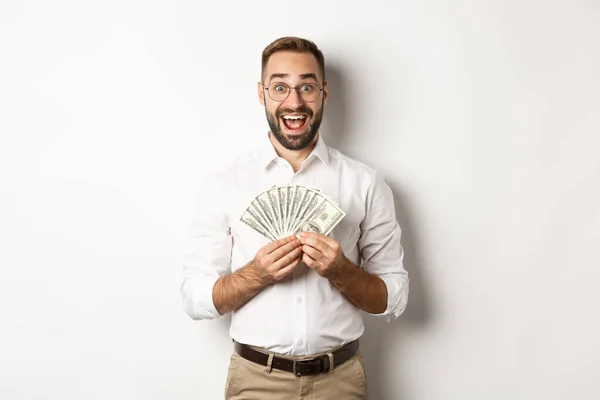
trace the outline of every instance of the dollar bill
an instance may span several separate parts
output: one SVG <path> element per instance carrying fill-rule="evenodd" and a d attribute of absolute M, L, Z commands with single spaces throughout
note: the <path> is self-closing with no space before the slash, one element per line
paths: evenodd
<path fill-rule="evenodd" d="M 248 206 L 247 211 L 252 211 L 254 217 L 258 223 L 263 225 L 271 236 L 276 237 L 278 236 L 272 224 L 272 220 L 268 216 L 260 205 L 256 199 L 251 202 L 252 203 Z"/>
<path fill-rule="evenodd" d="M 280 237 L 282 233 L 278 228 L 275 221 L 276 221 L 275 212 L 271 203 L 270 197 L 268 196 L 267 192 L 263 192 L 255 198 L 255 200 L 265 216 L 273 230 L 273 236 Z"/>
<path fill-rule="evenodd" d="M 263 224 L 259 223 L 250 211 L 246 210 L 242 216 L 241 221 L 262 235 L 268 239 L 273 241 L 277 239 L 271 235 Z"/>
<path fill-rule="evenodd" d="M 294 188 L 291 202 L 290 203 L 290 219 L 288 223 L 288 232 L 292 231 L 294 226 L 295 217 L 302 203 L 303 197 L 306 192 L 306 187 L 299 185 L 295 185 Z"/>
<path fill-rule="evenodd" d="M 278 193 L 276 188 L 271 188 L 266 192 L 274 215 L 274 220 L 273 222 L 278 232 L 278 237 L 284 234 L 281 223 L 281 213 L 280 209 Z"/>
<path fill-rule="evenodd" d="M 308 231 L 317 232 L 324 235 L 328 235 L 345 215 L 337 203 L 330 197 L 316 188 L 310 188 L 303 185 L 289 184 L 285 185 L 275 185 L 256 196 L 252 199 L 240 219 L 244 223 L 271 241 L 292 235 L 296 235 L 302 231 Z"/>
<path fill-rule="evenodd" d="M 287 212 L 287 186 L 278 186 L 276 188 L 277 192 L 279 209 L 280 213 L 280 226 L 282 231 L 286 234 Z"/>
<path fill-rule="evenodd" d="M 296 232 L 298 228 L 300 223 L 304 221 L 309 214 L 317 207 L 318 207 L 319 203 L 325 200 L 320 194 L 319 192 L 312 190 L 314 189 L 307 188 L 307 194 L 305 203 L 298 212 L 295 219 L 292 229 L 290 233 Z"/>
<path fill-rule="evenodd" d="M 286 188 L 286 224 L 285 228 L 287 233 L 289 230 L 289 226 L 292 215 L 292 209 L 291 205 L 293 194 L 294 196 L 295 185 L 287 185 Z"/>
<path fill-rule="evenodd" d="M 297 235 L 300 232 L 315 232 L 327 236 L 345 215 L 345 213 L 337 206 L 332 202 L 326 199 L 317 206 L 298 227 L 293 234 Z"/>

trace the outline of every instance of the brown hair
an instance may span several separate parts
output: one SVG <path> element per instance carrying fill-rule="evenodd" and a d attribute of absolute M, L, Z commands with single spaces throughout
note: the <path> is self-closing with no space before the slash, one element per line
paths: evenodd
<path fill-rule="evenodd" d="M 323 53 L 321 51 L 313 41 L 297 37 L 281 37 L 270 44 L 263 50 L 262 57 L 262 63 L 261 76 L 264 81 L 264 71 L 269 58 L 275 53 L 281 51 L 290 51 L 302 53 L 310 53 L 315 57 L 318 63 L 323 80 L 325 82 L 325 65 Z"/>

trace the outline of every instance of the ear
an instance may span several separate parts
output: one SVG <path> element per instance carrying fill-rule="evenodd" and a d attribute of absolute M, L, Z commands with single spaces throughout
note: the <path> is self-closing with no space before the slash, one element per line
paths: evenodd
<path fill-rule="evenodd" d="M 265 106 L 264 92 L 262 83 L 258 81 L 257 86 L 257 90 L 259 101 L 262 106 Z"/>
<path fill-rule="evenodd" d="M 325 105 L 327 102 L 328 96 L 328 92 L 329 86 L 327 81 L 325 81 L 323 87 L 323 101 Z"/>

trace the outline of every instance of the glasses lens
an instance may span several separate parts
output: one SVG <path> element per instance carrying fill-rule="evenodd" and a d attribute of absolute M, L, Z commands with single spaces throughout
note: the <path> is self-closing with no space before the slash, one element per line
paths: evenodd
<path fill-rule="evenodd" d="M 316 101 L 317 98 L 319 93 L 319 89 L 317 85 L 310 83 L 306 83 L 308 84 L 303 84 L 298 87 L 297 89 L 300 95 L 303 100 L 308 102 L 312 102 Z"/>
<path fill-rule="evenodd" d="M 288 95 L 290 89 L 289 88 L 286 84 L 282 83 L 275 82 L 275 83 L 270 84 L 268 88 L 268 93 L 271 98 L 276 101 L 282 101 L 286 99 Z"/>
<path fill-rule="evenodd" d="M 320 89 L 317 84 L 309 83 L 299 85 L 295 88 L 302 100 L 308 102 L 312 102 L 316 101 L 320 93 Z M 284 101 L 288 96 L 291 89 L 287 84 L 279 82 L 273 82 L 268 87 L 268 93 L 271 98 L 275 101 Z"/>

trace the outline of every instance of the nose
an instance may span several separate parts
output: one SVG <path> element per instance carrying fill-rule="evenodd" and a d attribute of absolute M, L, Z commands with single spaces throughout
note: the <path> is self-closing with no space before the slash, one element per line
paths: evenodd
<path fill-rule="evenodd" d="M 290 88 L 290 92 L 285 102 L 289 107 L 294 108 L 303 105 L 304 102 L 300 96 L 296 88 Z"/>

